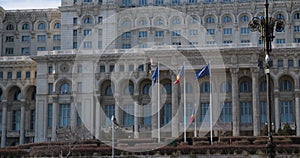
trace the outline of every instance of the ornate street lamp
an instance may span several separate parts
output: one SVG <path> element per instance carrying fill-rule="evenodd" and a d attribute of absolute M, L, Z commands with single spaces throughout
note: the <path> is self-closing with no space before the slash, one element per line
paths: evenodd
<path fill-rule="evenodd" d="M 270 55 L 269 55 L 272 50 L 271 42 L 272 42 L 275 37 L 273 33 L 274 33 L 274 26 L 277 33 L 278 32 L 282 32 L 284 29 L 285 24 L 284 19 L 275 19 L 271 17 L 269 17 L 268 13 L 268 9 L 269 5 L 268 0 L 265 0 L 265 16 L 263 17 L 255 17 L 249 22 L 248 26 L 251 32 L 257 31 L 260 33 L 261 37 L 260 37 L 263 41 L 264 45 L 265 61 L 266 85 L 267 99 L 268 129 L 268 135 L 267 152 L 268 156 L 272 158 L 275 157 L 275 151 L 274 153 L 275 144 L 273 143 L 272 132 L 271 115 L 272 111 L 271 102 L 271 94 L 270 73 L 270 68 L 271 64 Z"/>

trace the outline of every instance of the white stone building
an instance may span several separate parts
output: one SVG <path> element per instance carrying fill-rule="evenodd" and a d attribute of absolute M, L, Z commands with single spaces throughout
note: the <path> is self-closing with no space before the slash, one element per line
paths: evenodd
<path fill-rule="evenodd" d="M 206 113 L 209 108 L 210 79 L 206 78 L 198 80 L 194 80 L 194 72 L 211 61 L 212 79 L 214 131 L 222 129 L 223 133 L 235 136 L 246 135 L 262 136 L 262 129 L 267 120 L 266 107 L 266 88 L 263 67 L 263 53 L 262 42 L 259 38 L 259 33 L 249 31 L 248 24 L 252 18 L 264 15 L 264 2 L 260 0 L 253 1 L 247 0 L 89 0 L 63 0 L 60 9 L 36 10 L 0 10 L 1 41 L 0 76 L 1 100 L 0 107 L 1 147 L 32 142 L 55 141 L 65 128 L 77 129 L 77 127 L 85 125 L 94 138 L 106 140 L 109 133 L 111 115 L 115 115 L 126 137 L 141 138 L 158 137 L 157 128 L 159 122 L 161 128 L 160 133 L 162 138 L 178 137 L 182 134 L 184 121 L 183 98 L 183 81 L 178 85 L 172 84 L 181 66 L 185 61 L 186 76 L 186 109 L 187 119 L 193 112 L 194 106 L 197 106 L 196 118 L 197 136 L 203 136 L 209 130 L 201 126 L 207 122 Z M 300 2 L 293 0 L 272 0 L 270 4 L 270 15 L 275 18 L 284 18 L 286 24 L 284 32 L 276 33 L 273 43 L 271 76 L 272 80 L 272 120 L 275 132 L 287 123 L 300 135 L 300 89 L 300 43 Z M 158 63 L 161 63 L 160 75 L 161 99 L 160 122 L 157 115 L 157 86 L 152 86 L 151 76 Z M 188 133 L 194 133 L 194 123 L 188 124 Z"/>

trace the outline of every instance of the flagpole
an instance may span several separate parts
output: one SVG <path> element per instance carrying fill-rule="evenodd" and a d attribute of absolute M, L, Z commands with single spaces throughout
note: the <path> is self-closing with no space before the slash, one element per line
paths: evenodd
<path fill-rule="evenodd" d="M 158 61 L 158 67 L 157 65 L 158 69 L 158 75 L 157 79 L 158 77 L 157 82 L 158 84 L 157 85 L 158 91 L 157 89 L 158 95 L 157 93 L 158 100 L 157 98 L 158 102 L 157 101 L 158 106 L 157 104 L 158 110 L 158 122 L 157 120 L 158 127 L 157 132 L 158 130 L 158 143 L 160 143 L 160 75 L 159 71 L 160 73 L 159 63 Z"/>
<path fill-rule="evenodd" d="M 197 122 L 196 117 L 197 119 L 196 115 L 197 111 L 196 113 L 196 104 L 195 102 L 194 109 L 194 137 L 197 137 L 197 125 L 196 124 Z"/>
<path fill-rule="evenodd" d="M 185 72 L 185 68 L 183 68 L 183 76 L 184 77 L 183 80 L 184 80 L 183 85 L 184 91 L 183 89 L 184 97 L 183 99 L 184 103 L 184 142 L 186 142 L 186 83 Z M 183 64 L 183 67 L 185 66 L 185 61 Z"/>
<path fill-rule="evenodd" d="M 210 84 L 210 131 L 211 143 L 212 146 L 213 142 L 213 126 L 212 128 L 213 124 L 213 120 L 211 119 L 213 119 L 212 115 L 213 117 L 212 112 L 212 83 L 211 68 L 211 64 L 209 60 L 209 70 Z"/>

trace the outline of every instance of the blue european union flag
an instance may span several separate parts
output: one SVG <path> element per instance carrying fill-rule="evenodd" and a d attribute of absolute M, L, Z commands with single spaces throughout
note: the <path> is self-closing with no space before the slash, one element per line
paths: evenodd
<path fill-rule="evenodd" d="M 195 73 L 195 77 L 196 79 L 203 78 L 206 76 L 209 76 L 210 75 L 210 71 L 209 64 L 206 65 L 198 71 Z"/>
<path fill-rule="evenodd" d="M 154 72 L 154 74 L 153 72 L 151 79 L 152 77 L 153 87 L 157 81 L 158 75 L 158 70 L 159 72 L 158 67 L 159 66 L 157 66 Z"/>

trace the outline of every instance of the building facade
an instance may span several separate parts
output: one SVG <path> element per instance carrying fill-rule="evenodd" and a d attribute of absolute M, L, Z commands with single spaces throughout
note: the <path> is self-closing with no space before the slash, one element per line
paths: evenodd
<path fill-rule="evenodd" d="M 161 138 L 179 137 L 184 131 L 184 121 L 188 122 L 187 131 L 193 133 L 196 122 L 196 136 L 203 136 L 210 130 L 206 126 L 211 93 L 213 109 L 214 130 L 222 130 L 224 134 L 236 136 L 249 135 L 259 136 L 263 134 L 263 128 L 267 120 L 266 87 L 263 65 L 263 43 L 258 32 L 249 32 L 248 23 L 254 17 L 263 16 L 264 2 L 259 0 L 254 1 L 246 0 L 121 0 L 115 1 L 105 0 L 62 0 L 61 7 L 57 9 L 35 10 L 1 10 L 0 20 L 1 32 L 0 44 L 1 48 L 0 73 L 1 101 L 0 105 L 1 147 L 32 142 L 57 141 L 66 128 L 75 130 L 80 126 L 85 126 L 91 134 L 90 138 L 107 140 L 111 123 L 111 115 L 115 116 L 126 137 L 141 138 Z M 276 33 L 273 43 L 271 76 L 272 80 L 272 121 L 275 132 L 287 123 L 300 135 L 300 88 L 300 52 L 300 2 L 293 0 L 288 1 L 274 0 L 270 2 L 270 15 L 275 18 L 283 18 L 286 23 L 284 32 Z M 194 72 L 209 62 L 211 62 L 211 88 L 209 77 L 197 80 L 194 79 Z M 151 75 L 158 64 L 160 68 L 160 90 L 158 95 L 157 84 L 153 86 Z M 185 90 L 182 81 L 175 85 L 176 75 L 185 62 Z M 188 119 L 193 112 L 197 120 L 191 124 L 183 118 L 185 113 Z"/>

